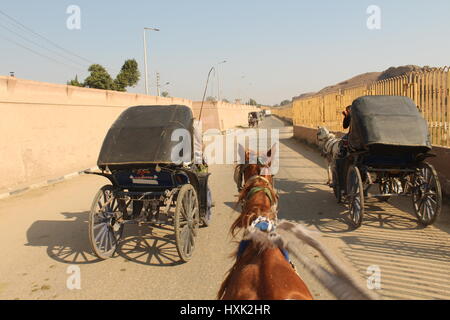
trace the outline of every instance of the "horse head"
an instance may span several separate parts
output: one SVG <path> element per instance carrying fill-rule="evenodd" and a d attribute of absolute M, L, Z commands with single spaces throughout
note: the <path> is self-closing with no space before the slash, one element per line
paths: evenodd
<path fill-rule="evenodd" d="M 244 184 L 248 181 L 253 177 L 259 176 L 269 181 L 270 184 L 273 185 L 273 178 L 274 176 L 272 168 L 272 164 L 277 150 L 275 145 L 266 153 L 258 153 L 252 150 L 247 150 L 239 144 L 239 154 L 244 155 L 243 160 L 235 169 L 235 181 L 238 187 L 238 191 L 242 191 L 242 184 Z"/>
<path fill-rule="evenodd" d="M 325 127 L 323 127 L 319 126 L 317 132 L 317 140 L 320 142 L 324 142 L 330 135 L 330 131 Z"/>

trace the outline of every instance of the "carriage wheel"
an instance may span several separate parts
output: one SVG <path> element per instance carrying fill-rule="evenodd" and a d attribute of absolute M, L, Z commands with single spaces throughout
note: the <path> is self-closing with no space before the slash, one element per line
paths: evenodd
<path fill-rule="evenodd" d="M 187 262 L 191 259 L 195 245 L 195 238 L 198 232 L 199 224 L 199 207 L 197 193 L 193 186 L 190 183 L 182 186 L 178 194 L 174 218 L 174 224 L 177 250 L 180 257 L 183 262 Z"/>
<path fill-rule="evenodd" d="M 341 188 L 339 182 L 338 176 L 336 170 L 337 169 L 333 169 L 332 176 L 333 181 L 332 183 L 333 191 L 338 203 L 341 203 L 342 201 L 342 197 Z"/>
<path fill-rule="evenodd" d="M 420 224 L 427 226 L 433 224 L 440 214 L 442 206 L 442 198 L 441 187 L 437 173 L 433 166 L 423 162 L 419 167 L 413 178 L 412 197 L 415 213 Z"/>
<path fill-rule="evenodd" d="M 356 166 L 351 166 L 348 171 L 347 178 L 347 196 L 350 216 L 352 223 L 355 228 L 359 228 L 361 226 L 364 213 L 364 188 L 361 176 L 360 171 Z"/>
<path fill-rule="evenodd" d="M 92 204 L 89 219 L 89 236 L 92 248 L 95 254 L 101 259 L 107 259 L 113 256 L 117 247 L 117 243 L 121 237 L 123 232 L 123 224 L 117 221 L 116 219 L 119 212 L 119 204 L 113 195 L 113 186 L 109 185 L 105 185 L 97 193 Z"/>

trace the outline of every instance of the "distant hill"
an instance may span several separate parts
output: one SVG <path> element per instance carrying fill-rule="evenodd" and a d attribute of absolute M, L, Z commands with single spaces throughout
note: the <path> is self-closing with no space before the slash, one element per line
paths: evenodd
<path fill-rule="evenodd" d="M 377 81 L 383 80 L 395 77 L 404 75 L 414 71 L 428 71 L 434 69 L 434 68 L 428 66 L 422 67 L 414 65 L 405 65 L 407 66 L 391 67 L 386 70 L 382 72 L 370 72 L 358 75 L 352 78 L 332 86 L 328 86 L 317 92 L 304 93 L 292 99 L 306 98 L 318 94 L 325 94 L 341 90 L 364 85 L 369 85 Z"/>
<path fill-rule="evenodd" d="M 337 91 L 337 90 L 341 89 L 345 89 L 358 86 L 367 85 L 372 83 L 378 80 L 379 78 L 383 73 L 379 72 L 370 72 L 364 74 L 358 75 L 350 79 L 334 85 L 326 87 L 318 92 L 320 94 L 324 94 Z"/>

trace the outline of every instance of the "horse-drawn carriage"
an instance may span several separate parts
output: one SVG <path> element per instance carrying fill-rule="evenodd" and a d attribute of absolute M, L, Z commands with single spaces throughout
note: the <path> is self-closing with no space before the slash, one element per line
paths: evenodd
<path fill-rule="evenodd" d="M 259 117 L 258 112 L 250 112 L 248 115 L 248 123 L 250 128 L 257 127 L 258 127 L 259 121 Z"/>
<path fill-rule="evenodd" d="M 345 157 L 336 160 L 333 172 L 333 180 L 332 187 L 339 202 L 343 194 L 348 206 L 351 220 L 355 228 L 361 226 L 365 209 L 365 199 L 369 197 L 369 190 L 374 183 L 379 185 L 379 194 L 370 195 L 382 201 L 388 201 L 389 197 L 402 195 L 412 196 L 414 210 L 420 224 L 427 226 L 433 224 L 440 213 L 442 202 L 441 188 L 438 176 L 432 165 L 424 161 L 433 156 L 430 152 L 432 148 L 429 137 L 427 123 L 412 100 L 406 97 L 392 96 L 365 96 L 354 101 L 351 108 L 351 125 L 348 139 L 343 140 L 347 145 L 347 153 Z"/>
<path fill-rule="evenodd" d="M 171 106 L 139 106 L 129 108 L 123 112 L 109 130 L 104 140 L 98 160 L 98 166 L 101 172 L 85 172 L 102 176 L 111 182 L 100 189 L 94 199 L 89 217 L 89 237 L 93 250 L 98 257 L 104 259 L 112 257 L 122 236 L 125 224 L 164 225 L 173 225 L 177 250 L 181 260 L 187 262 L 192 256 L 198 229 L 201 224 L 208 226 L 211 213 L 211 199 L 208 183 L 209 174 L 205 170 L 206 166 L 194 164 L 194 140 L 200 135 L 196 130 L 191 109 L 185 106 L 175 105 Z M 175 132 L 186 132 L 188 136 L 186 148 L 180 151 L 177 147 L 181 143 L 172 137 Z"/>

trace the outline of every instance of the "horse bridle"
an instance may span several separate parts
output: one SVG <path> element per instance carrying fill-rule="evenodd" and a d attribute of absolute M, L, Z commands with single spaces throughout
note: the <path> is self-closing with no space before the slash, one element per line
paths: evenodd
<path fill-rule="evenodd" d="M 259 179 L 265 182 L 268 186 L 264 187 L 260 186 L 254 187 L 250 189 L 246 197 L 241 201 L 241 205 L 244 206 L 246 201 L 249 201 L 256 193 L 260 192 L 264 192 L 267 197 L 270 201 L 271 205 L 276 207 L 278 202 L 276 198 L 274 198 L 272 193 L 273 189 L 272 190 L 273 187 L 269 180 L 261 176 L 257 175 L 252 177 L 246 182 L 248 183 L 253 181 Z"/>
<path fill-rule="evenodd" d="M 239 176 L 236 182 L 237 186 L 238 192 L 241 192 L 243 189 L 243 185 L 244 173 L 246 169 L 251 165 L 249 164 L 240 164 L 242 165 L 238 165 L 239 169 Z M 252 177 L 245 183 L 248 183 L 248 181 L 252 181 L 258 177 L 269 184 L 270 186 L 274 187 L 274 183 L 265 178 L 260 175 L 257 175 Z M 258 165 L 262 165 L 261 169 L 263 168 L 267 169 L 271 168 L 267 165 L 261 164 L 258 158 Z"/>

